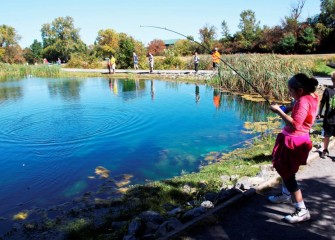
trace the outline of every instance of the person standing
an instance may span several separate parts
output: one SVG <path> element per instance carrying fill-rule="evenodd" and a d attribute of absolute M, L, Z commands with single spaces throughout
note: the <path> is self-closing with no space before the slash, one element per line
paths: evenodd
<path fill-rule="evenodd" d="M 310 220 L 310 213 L 305 204 L 303 198 L 302 193 L 296 180 L 296 174 L 300 166 L 306 164 L 309 153 L 312 148 L 312 143 L 310 139 L 309 132 L 316 118 L 318 106 L 318 96 L 315 92 L 319 82 L 314 78 L 310 78 L 302 72 L 293 76 L 288 82 L 288 90 L 290 95 L 295 99 L 295 103 L 292 109 L 291 116 L 286 114 L 279 105 L 275 104 L 270 106 L 270 110 L 279 115 L 285 123 L 285 125 L 282 130 L 277 136 L 272 154 L 273 159 L 272 162 L 274 167 L 282 179 L 282 192 L 274 196 L 269 196 L 267 199 L 273 203 L 290 203 L 294 200 L 295 211 L 291 214 L 284 217 L 285 220 L 290 223 L 294 223 Z"/>
<path fill-rule="evenodd" d="M 212 54 L 212 59 L 213 67 L 214 71 L 216 69 L 218 69 L 220 61 L 220 57 L 221 57 L 220 53 L 218 52 L 218 48 L 215 48 L 214 52 Z"/>
<path fill-rule="evenodd" d="M 321 158 L 325 158 L 329 154 L 328 147 L 330 139 L 331 136 L 335 136 L 335 71 L 331 73 L 332 86 L 327 87 L 324 91 L 320 102 L 319 111 L 317 118 L 318 119 L 321 117 L 324 106 L 326 108 L 325 109 L 323 121 L 323 129 L 324 133 L 323 144 L 323 150 L 321 154 Z"/>
<path fill-rule="evenodd" d="M 136 53 L 134 51 L 133 53 L 133 57 L 134 69 L 137 70 L 138 70 L 138 57 Z"/>
<path fill-rule="evenodd" d="M 150 73 L 153 73 L 154 62 L 154 58 L 152 54 L 150 53 L 152 52 L 149 52 L 149 56 L 148 57 L 149 63 Z"/>
<path fill-rule="evenodd" d="M 111 56 L 110 63 L 112 71 L 112 75 L 113 74 L 115 73 L 116 64 L 116 60 L 114 56 L 112 54 Z"/>
<path fill-rule="evenodd" d="M 111 65 L 110 58 L 106 58 L 106 62 L 109 75 L 111 72 Z"/>
<path fill-rule="evenodd" d="M 200 60 L 198 56 L 197 52 L 195 52 L 194 57 L 194 64 L 195 74 L 197 74 L 198 73 L 199 61 Z"/>

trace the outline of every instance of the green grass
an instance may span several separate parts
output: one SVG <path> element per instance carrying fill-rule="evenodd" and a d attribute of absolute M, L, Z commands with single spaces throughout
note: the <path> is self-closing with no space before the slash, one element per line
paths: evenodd
<path fill-rule="evenodd" d="M 322 76 L 330 76 L 330 75 L 335 69 L 331 68 L 327 66 L 327 61 L 318 59 L 318 60 L 315 61 L 315 64 L 312 70 L 313 71 L 313 75 Z"/>

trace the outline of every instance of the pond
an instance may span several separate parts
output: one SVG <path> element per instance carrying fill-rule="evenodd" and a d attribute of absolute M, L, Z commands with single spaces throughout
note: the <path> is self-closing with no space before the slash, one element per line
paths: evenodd
<path fill-rule="evenodd" d="M 19 211 L 35 207 L 43 208 L 68 201 L 89 191 L 93 191 L 102 181 L 96 173 L 96 168 L 100 166 L 109 170 L 109 177 L 113 179 L 127 179 L 130 184 L 143 183 L 147 181 L 163 179 L 198 170 L 209 152 L 227 152 L 242 146 L 242 142 L 255 136 L 244 132 L 244 121 L 263 121 L 267 114 L 267 106 L 263 103 L 254 103 L 228 93 L 224 93 L 203 84 L 186 83 L 158 80 L 123 80 L 103 78 L 68 79 L 26 78 L 18 80 L 11 80 L 0 82 L 0 118 L 1 122 L 0 139 L 1 156 L 0 161 L 2 171 L 0 177 L 0 217 L 8 219 Z"/>

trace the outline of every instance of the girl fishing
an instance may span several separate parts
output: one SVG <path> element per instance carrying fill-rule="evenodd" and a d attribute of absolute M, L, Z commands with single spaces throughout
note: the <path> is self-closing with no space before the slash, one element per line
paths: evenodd
<path fill-rule="evenodd" d="M 277 195 L 268 197 L 269 201 L 275 203 L 294 202 L 295 210 L 292 214 L 285 216 L 285 220 L 291 223 L 295 223 L 310 220 L 310 215 L 309 210 L 306 208 L 301 191 L 296 180 L 296 174 L 300 165 L 305 165 L 310 151 L 312 148 L 312 143 L 310 139 L 309 132 L 316 118 L 318 106 L 318 95 L 314 93 L 319 82 L 314 78 L 310 78 L 304 74 L 300 73 L 293 76 L 288 82 L 288 89 L 290 94 L 296 101 L 292 109 L 291 116 L 286 114 L 279 105 L 275 104 L 270 106 L 271 110 L 276 113 L 282 118 L 286 125 L 283 127 L 282 132 L 278 134 L 273 150 L 272 157 L 273 155 L 273 165 L 281 177 L 283 184 L 281 193 Z"/>

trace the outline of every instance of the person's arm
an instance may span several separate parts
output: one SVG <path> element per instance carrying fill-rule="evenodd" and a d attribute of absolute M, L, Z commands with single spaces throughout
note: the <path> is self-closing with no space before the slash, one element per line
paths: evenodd
<path fill-rule="evenodd" d="M 293 119 L 292 117 L 288 115 L 284 112 L 283 111 L 278 104 L 272 104 L 274 105 L 270 105 L 270 110 L 278 114 L 283 120 L 286 124 L 287 125 L 293 127 L 292 121 L 293 123 Z"/>
<path fill-rule="evenodd" d="M 328 98 L 328 91 L 325 90 L 323 94 L 322 98 L 320 102 L 318 114 L 316 117 L 318 119 L 322 116 L 322 112 L 326 102 Z"/>

